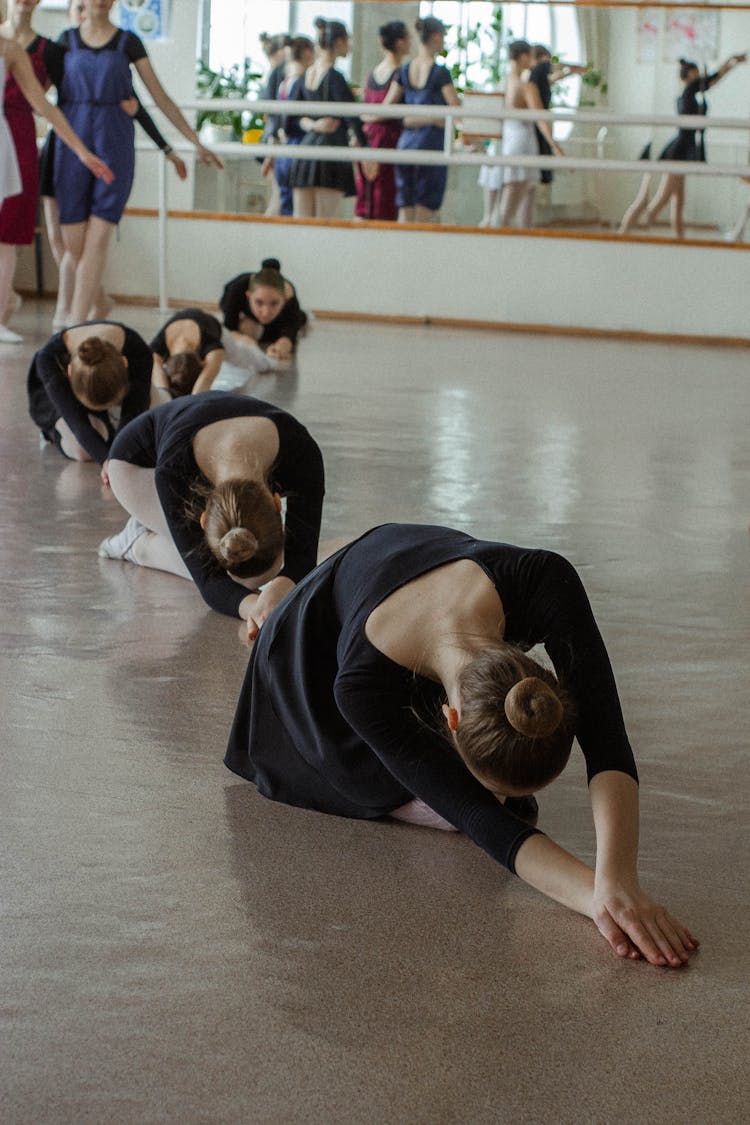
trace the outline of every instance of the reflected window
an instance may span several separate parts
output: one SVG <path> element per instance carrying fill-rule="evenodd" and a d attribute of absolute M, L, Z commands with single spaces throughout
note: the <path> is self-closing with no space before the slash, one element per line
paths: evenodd
<path fill-rule="evenodd" d="M 203 0 L 203 15 L 208 44 L 208 65 L 215 70 L 243 64 L 245 59 L 250 59 L 252 68 L 261 72 L 268 68 L 260 37 L 264 33 L 271 35 L 286 33 L 305 35 L 315 39 L 314 19 L 318 16 L 342 21 L 351 29 L 354 5 L 353 0 L 322 0 L 318 3 L 312 3 L 307 0 L 247 0 L 243 3 L 236 0 Z M 347 70 L 346 63 L 340 69 Z"/>

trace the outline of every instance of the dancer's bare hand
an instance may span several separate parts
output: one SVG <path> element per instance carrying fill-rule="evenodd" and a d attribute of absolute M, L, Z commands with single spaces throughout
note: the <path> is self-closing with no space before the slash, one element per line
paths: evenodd
<path fill-rule="evenodd" d="M 188 170 L 184 161 L 173 151 L 171 151 L 166 158 L 175 168 L 177 176 L 182 181 L 186 181 L 188 174 Z"/>
<path fill-rule="evenodd" d="M 106 459 L 102 465 L 100 472 L 100 476 L 103 483 L 106 487 L 110 487 L 110 481 L 108 472 L 109 460 L 110 459 Z"/>
<path fill-rule="evenodd" d="M 270 157 L 266 157 L 263 161 L 261 167 L 261 175 L 265 177 L 272 173 L 274 168 L 274 159 Z"/>
<path fill-rule="evenodd" d="M 325 117 L 318 120 L 315 125 L 315 132 L 326 135 L 335 133 L 341 124 L 340 120 L 332 117 Z"/>
<path fill-rule="evenodd" d="M 293 347 L 291 339 L 286 337 L 282 337 L 267 347 L 267 354 L 273 358 L 280 360 L 286 360 L 292 357 Z"/>
<path fill-rule="evenodd" d="M 87 151 L 81 158 L 82 162 L 97 179 L 101 179 L 107 184 L 111 184 L 115 178 L 114 174 L 106 163 L 92 153 Z"/>
<path fill-rule="evenodd" d="M 133 94 L 131 96 L 125 99 L 121 100 L 119 104 L 121 109 L 131 118 L 136 116 L 139 104 L 138 100 Z"/>
<path fill-rule="evenodd" d="M 680 968 L 698 948 L 699 941 L 662 906 L 655 902 L 636 885 L 632 887 L 615 884 L 597 884 L 594 892 L 592 918 L 616 954 L 622 958 L 638 959 L 641 955 L 652 965 Z"/>
<path fill-rule="evenodd" d="M 294 584 L 290 579 L 283 577 L 278 577 L 266 585 L 251 608 L 247 621 L 247 632 L 248 640 L 255 640 L 262 626 L 276 607 L 289 591 L 294 588 Z"/>
<path fill-rule="evenodd" d="M 224 165 L 219 156 L 201 144 L 196 145 L 196 152 L 201 163 L 208 166 L 214 166 L 221 170 L 224 170 Z"/>

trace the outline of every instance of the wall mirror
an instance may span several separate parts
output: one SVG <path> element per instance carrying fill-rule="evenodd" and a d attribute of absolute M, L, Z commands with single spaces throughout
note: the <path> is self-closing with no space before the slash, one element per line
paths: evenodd
<path fill-rule="evenodd" d="M 503 94 L 508 42 L 518 37 L 548 46 L 561 63 L 586 63 L 591 70 L 582 78 L 577 75 L 555 85 L 552 104 L 645 115 L 676 113 L 680 91 L 679 58 L 689 58 L 710 75 L 728 58 L 750 47 L 750 11 L 746 6 L 646 7 L 619 4 L 608 7 L 539 2 L 498 4 L 482 0 L 440 0 L 405 3 L 341 0 L 201 0 L 199 50 L 203 67 L 216 74 L 245 71 L 252 75 L 251 89 L 260 90 L 268 67 L 261 45 L 261 32 L 313 35 L 316 16 L 342 20 L 351 31 L 351 54 L 338 65 L 356 91 L 361 89 L 371 68 L 381 58 L 378 27 L 389 20 L 401 19 L 411 27 L 419 16 L 434 15 L 448 25 L 446 63 L 457 87 L 470 105 L 472 97 Z M 638 173 L 601 170 L 557 171 L 551 183 L 537 187 L 532 224 L 537 227 L 614 234 L 642 179 Z M 750 222 L 740 231 L 750 200 L 750 186 L 738 177 L 692 176 L 686 180 L 685 236 L 700 240 L 750 239 Z M 269 205 L 270 181 L 261 174 L 261 163 L 238 143 L 224 177 L 200 168 L 196 185 L 196 210 L 263 214 Z M 675 128 L 560 122 L 554 133 L 568 155 L 634 160 L 648 144 L 657 156 L 675 132 Z M 476 166 L 451 166 L 440 223 L 473 229 L 483 217 L 483 194 Z M 737 66 L 706 94 L 710 116 L 746 118 L 750 103 L 750 64 Z M 706 144 L 708 163 L 747 166 L 750 131 L 739 128 L 707 130 Z M 666 210 L 648 232 L 658 237 L 672 237 Z M 354 206 L 352 199 L 344 201 L 339 218 L 352 218 Z M 473 134 L 474 147 L 496 143 Z M 654 166 L 653 190 L 658 182 L 658 165 Z M 470 143 L 458 133 L 456 144 Z"/>

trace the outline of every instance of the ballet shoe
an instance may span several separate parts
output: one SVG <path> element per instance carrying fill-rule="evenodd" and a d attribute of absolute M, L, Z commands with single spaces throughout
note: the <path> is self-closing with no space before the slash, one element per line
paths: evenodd
<path fill-rule="evenodd" d="M 537 799 L 533 796 L 524 796 L 520 797 L 505 797 L 504 806 L 506 808 L 519 818 L 534 826 L 537 824 L 539 810 Z"/>
<path fill-rule="evenodd" d="M 133 516 L 131 516 L 122 531 L 105 539 L 98 546 L 98 557 L 110 559 L 134 561 L 131 554 L 132 547 L 138 538 L 148 530 L 145 526 Z"/>
<path fill-rule="evenodd" d="M 14 345 L 20 344 L 24 341 L 22 336 L 14 332 L 5 325 L 0 325 L 0 343 Z"/>

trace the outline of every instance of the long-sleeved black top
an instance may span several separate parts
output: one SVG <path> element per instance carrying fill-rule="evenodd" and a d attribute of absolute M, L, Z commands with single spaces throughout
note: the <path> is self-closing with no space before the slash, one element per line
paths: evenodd
<path fill-rule="evenodd" d="M 27 375 L 27 387 L 30 416 L 46 436 L 51 438 L 56 422 L 61 418 L 68 424 L 78 443 L 92 459 L 101 464 L 109 457 L 112 438 L 105 440 L 90 426 L 89 415 L 93 415 L 104 421 L 109 431 L 111 425 L 106 411 L 91 411 L 80 402 L 73 392 L 67 370 L 71 358 L 62 332 L 55 335 L 34 355 Z M 121 406 L 118 431 L 149 408 L 152 362 L 152 355 L 149 347 L 137 332 L 118 322 L 95 322 L 84 322 L 91 325 L 91 335 L 95 337 L 97 325 L 114 323 L 124 331 L 125 337 L 122 352 L 128 363 L 129 389 Z"/>
<path fill-rule="evenodd" d="M 307 322 L 307 315 L 301 308 L 295 291 L 292 286 L 292 296 L 288 299 L 275 319 L 264 326 L 258 342 L 261 347 L 265 347 L 284 337 L 289 338 L 294 345 L 301 329 Z M 224 318 L 224 323 L 227 328 L 234 331 L 239 330 L 241 314 L 259 324 L 253 313 L 248 300 L 247 291 L 252 273 L 239 274 L 225 285 L 219 304 Z"/>
<path fill-rule="evenodd" d="M 505 612 L 505 640 L 525 648 L 543 642 L 561 680 L 574 697 L 577 714 L 576 735 L 586 760 L 589 779 L 603 770 L 618 770 L 638 779 L 609 659 L 581 582 L 571 563 L 553 552 L 484 541 L 441 527 L 389 524 L 371 531 L 316 568 L 277 608 L 255 643 L 236 714 L 225 761 L 229 768 L 254 782 L 265 796 L 290 804 L 352 817 L 369 818 L 384 815 L 417 796 L 512 871 L 516 854 L 533 829 L 504 807 L 471 775 L 452 746 L 414 713 L 436 718 L 445 699 L 442 686 L 393 662 L 369 642 L 364 629 L 370 613 L 393 592 L 429 570 L 459 559 L 474 560 L 495 584 Z"/>
<path fill-rule="evenodd" d="M 248 396 L 210 390 L 197 396 L 182 397 L 152 409 L 121 431 L 112 446 L 111 458 L 154 469 L 157 493 L 174 541 L 198 589 L 209 606 L 227 615 L 237 616 L 241 602 L 248 592 L 219 567 L 208 549 L 199 522 L 186 513 L 193 483 L 203 479 L 193 452 L 193 439 L 198 431 L 218 421 L 241 417 L 266 417 L 275 424 L 279 437 L 279 453 L 269 475 L 269 486 L 287 498 L 285 529 L 284 565 L 280 574 L 298 583 L 316 564 L 324 491 L 324 469 L 320 449 L 305 427 L 283 409 Z"/>

